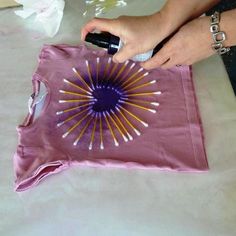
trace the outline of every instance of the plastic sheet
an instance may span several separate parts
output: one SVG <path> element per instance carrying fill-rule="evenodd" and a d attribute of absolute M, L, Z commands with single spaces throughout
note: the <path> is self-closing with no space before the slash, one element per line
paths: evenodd
<path fill-rule="evenodd" d="M 42 26 L 47 36 L 51 37 L 55 36 L 59 29 L 61 21 L 63 16 L 63 12 L 65 3 L 64 0 L 49 0 L 51 1 L 45 0 L 38 1 L 32 0 L 18 0 L 15 2 L 17 2 L 23 5 L 23 9 L 15 11 L 15 14 L 25 19 L 35 14 L 36 14 L 35 21 L 35 22 L 39 22 Z"/>
<path fill-rule="evenodd" d="M 112 9 L 115 7 L 123 7 L 127 5 L 127 2 L 123 0 L 86 0 L 86 9 L 84 13 L 83 12 L 83 16 L 92 15 L 98 16 L 105 13 L 111 9 Z"/>

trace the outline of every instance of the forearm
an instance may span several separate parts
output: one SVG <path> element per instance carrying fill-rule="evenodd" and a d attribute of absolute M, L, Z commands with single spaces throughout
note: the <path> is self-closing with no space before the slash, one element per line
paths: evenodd
<path fill-rule="evenodd" d="M 164 6 L 160 11 L 160 12 L 153 15 L 155 18 L 155 15 L 161 14 L 161 15 L 167 23 L 167 28 L 168 34 L 172 33 L 174 31 L 184 24 L 186 22 L 201 15 L 209 9 L 218 3 L 221 0 L 168 0 Z"/>
<path fill-rule="evenodd" d="M 220 30 L 225 32 L 227 37 L 224 43 L 225 46 L 231 46 L 236 45 L 236 29 L 235 25 L 236 21 L 236 9 L 232 9 L 234 10 L 227 11 L 222 13 L 221 15 L 220 26 Z"/>

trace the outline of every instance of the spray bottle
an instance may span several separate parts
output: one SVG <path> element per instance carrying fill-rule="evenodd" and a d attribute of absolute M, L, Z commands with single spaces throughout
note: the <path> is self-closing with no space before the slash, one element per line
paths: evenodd
<path fill-rule="evenodd" d="M 115 53 L 119 51 L 119 50 L 123 45 L 123 44 L 119 37 L 118 37 L 107 32 L 103 33 L 88 33 L 85 38 L 85 41 L 93 44 L 99 47 L 101 47 L 107 49 L 108 54 L 114 55 Z M 137 55 L 132 58 L 135 61 L 145 61 L 147 60 L 157 53 L 169 39 L 171 37 L 168 37 L 165 39 L 157 45 L 154 49 L 142 54 Z"/>

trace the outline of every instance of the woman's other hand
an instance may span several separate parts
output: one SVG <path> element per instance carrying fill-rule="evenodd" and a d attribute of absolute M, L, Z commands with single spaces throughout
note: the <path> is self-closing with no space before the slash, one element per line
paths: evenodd
<path fill-rule="evenodd" d="M 190 65 L 194 63 L 210 56 L 215 53 L 211 47 L 212 42 L 213 44 L 212 35 L 210 29 L 210 17 L 204 17 L 198 18 L 187 23 L 179 29 L 179 30 L 163 47 L 154 57 L 141 64 L 145 69 L 152 69 L 158 67 L 164 68 L 165 69 L 170 68 L 176 65 Z"/>

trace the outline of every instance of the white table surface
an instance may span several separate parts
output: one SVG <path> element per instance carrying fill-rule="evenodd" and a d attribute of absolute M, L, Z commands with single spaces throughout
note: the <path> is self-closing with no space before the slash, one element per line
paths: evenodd
<path fill-rule="evenodd" d="M 193 66 L 194 81 L 204 129 L 206 150 L 210 167 L 210 172 L 200 174 L 169 173 L 157 171 L 114 169 L 103 169 L 79 167 L 70 169 L 59 174 L 49 177 L 35 188 L 19 194 L 13 191 L 13 183 L 14 179 L 12 159 L 17 143 L 17 134 L 15 128 L 23 119 L 27 112 L 27 101 L 32 91 L 31 82 L 31 77 L 37 65 L 37 58 L 40 49 L 44 43 L 60 43 L 77 44 L 80 39 L 80 29 L 85 20 L 81 16 L 84 9 L 83 1 L 67 0 L 63 21 L 58 35 L 51 39 L 44 37 L 42 33 L 32 30 L 34 24 L 32 20 L 25 21 L 14 15 L 13 9 L 0 10 L 0 149 L 0 236 L 38 236 L 42 235 L 99 236 L 216 236 L 236 236 L 236 100 L 223 64 L 219 56 L 214 56 Z M 112 17 L 124 14 L 140 15 L 150 13 L 160 8 L 164 1 L 150 0 L 146 1 L 136 0 L 131 0 L 126 8 L 112 10 L 105 16 Z"/>

